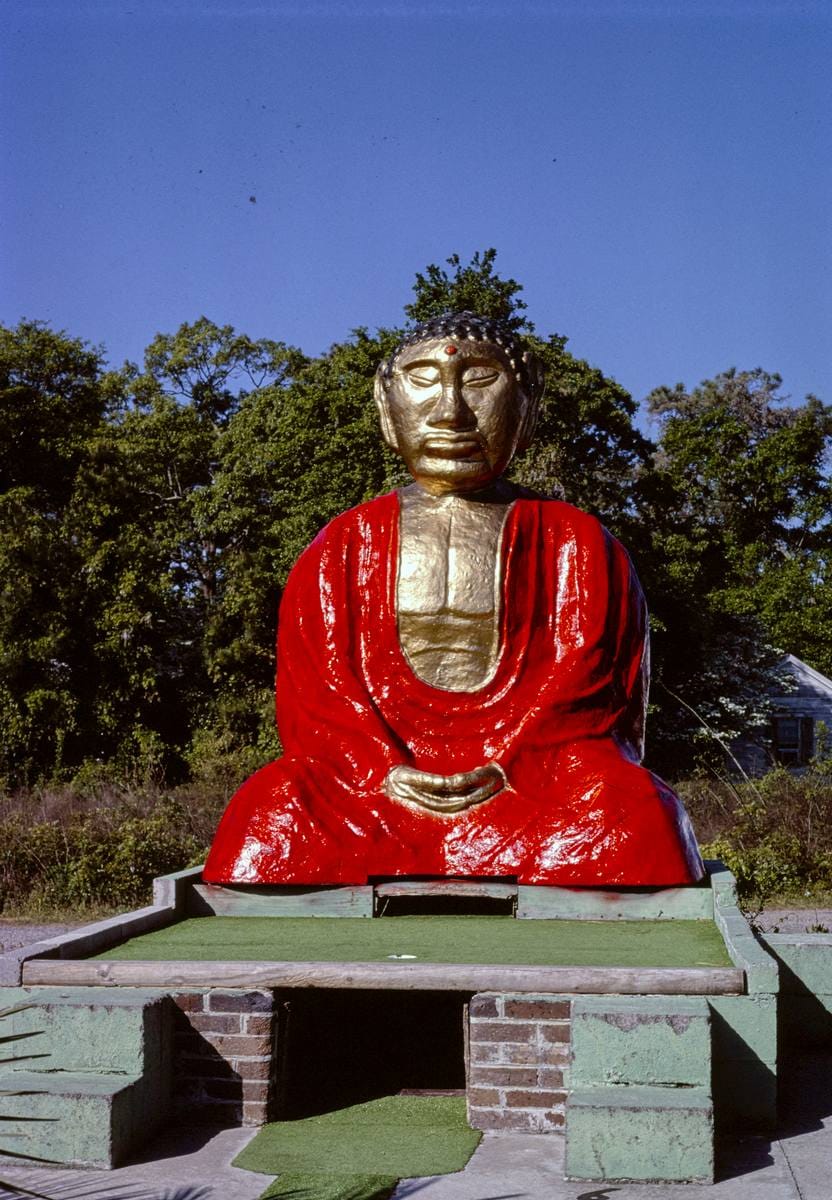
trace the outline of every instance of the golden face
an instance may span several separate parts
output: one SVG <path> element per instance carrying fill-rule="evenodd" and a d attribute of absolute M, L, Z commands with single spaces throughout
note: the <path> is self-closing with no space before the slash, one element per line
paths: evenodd
<path fill-rule="evenodd" d="M 516 379 L 506 356 L 499 347 L 485 342 L 439 338 L 408 347 L 397 359 L 391 380 L 377 379 L 376 395 L 385 439 L 402 457 L 414 479 L 431 492 L 439 494 L 480 490 L 503 474 L 515 452 L 525 423 L 528 400 Z"/>

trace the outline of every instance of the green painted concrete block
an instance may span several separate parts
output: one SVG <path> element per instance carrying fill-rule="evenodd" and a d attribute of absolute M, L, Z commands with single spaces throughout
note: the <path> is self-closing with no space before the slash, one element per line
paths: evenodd
<path fill-rule="evenodd" d="M 705 864 L 715 905 L 736 906 L 738 901 L 736 878 L 730 870 L 719 860 L 706 860 Z"/>
<path fill-rule="evenodd" d="M 784 1050 L 802 1053 L 808 1050 L 824 1050 L 828 1052 L 832 1047 L 832 995 L 807 995 L 788 994 L 781 996 L 779 1010 L 780 1045 Z"/>
<path fill-rule="evenodd" d="M 67 1165 L 109 1167 L 117 1165 L 135 1145 L 142 1130 L 142 1118 L 149 1116 L 139 1080 L 123 1075 L 104 1076 L 65 1072 L 55 1074 L 16 1072 L 4 1079 L 2 1087 L 3 1120 L 0 1132 L 0 1154 L 22 1154 Z"/>
<path fill-rule="evenodd" d="M 711 1045 L 710 1016 L 706 999 L 698 997 L 598 997 L 577 998 L 572 1005 L 572 1058 L 571 1079 L 573 1086 L 604 1084 L 627 1084 L 709 1086 L 711 1071 Z"/>
<path fill-rule="evenodd" d="M 779 968 L 775 958 L 755 937 L 748 922 L 736 906 L 717 903 L 715 909 L 715 921 L 723 937 L 727 949 L 733 963 L 745 971 L 747 992 L 751 994 L 762 993 L 777 993 L 779 989 Z"/>
<path fill-rule="evenodd" d="M 772 1063 L 777 1059 L 777 1015 L 778 997 L 771 994 L 759 993 L 746 996 L 709 997 L 708 1002 L 712 1015 L 714 1058 L 750 1058 Z"/>
<path fill-rule="evenodd" d="M 63 991 L 52 991 L 48 996 L 31 990 L 22 1002 L 25 1007 L 0 1020 L 0 1035 L 14 1038 L 14 1054 L 5 1053 L 3 1058 L 13 1060 L 0 1066 L 0 1075 L 16 1069 L 59 1071 L 113 1072 L 139 1076 L 143 1073 L 147 1055 L 164 1041 L 168 1014 L 165 998 L 133 990 L 74 989 Z"/>
<path fill-rule="evenodd" d="M 807 991 L 815 995 L 832 996 L 832 934 L 769 934 L 763 939 L 771 952 L 783 964 L 782 979 L 782 990 L 794 994 L 803 994 Z"/>
<path fill-rule="evenodd" d="M 172 1050 L 172 1009 L 166 997 L 140 989 L 44 989 L 4 989 L 7 995 L 0 994 L 0 1009 L 16 1009 L 0 1019 L 0 1035 L 7 1039 L 0 1069 L 0 1092 L 5 1120 L 0 1123 L 0 1153 L 25 1154 L 71 1165 L 113 1166 L 155 1131 L 166 1116 L 170 1106 Z"/>
<path fill-rule="evenodd" d="M 712 1016 L 713 1062 L 713 1095 L 717 1128 L 727 1130 L 766 1131 L 776 1124 L 777 1112 L 776 1064 L 778 1051 L 778 1007 L 783 999 L 775 995 L 759 993 L 754 995 L 730 997 L 710 997 L 708 1001 Z"/>
<path fill-rule="evenodd" d="M 713 1094 L 716 1127 L 720 1132 L 763 1133 L 773 1129 L 777 1122 L 777 1064 L 749 1058 L 732 1059 L 717 1056 L 714 1061 Z"/>
<path fill-rule="evenodd" d="M 708 1091 L 699 1088 L 603 1087 L 574 1090 L 568 1097 L 566 1128 L 566 1176 L 573 1179 L 713 1182 L 713 1111 Z"/>

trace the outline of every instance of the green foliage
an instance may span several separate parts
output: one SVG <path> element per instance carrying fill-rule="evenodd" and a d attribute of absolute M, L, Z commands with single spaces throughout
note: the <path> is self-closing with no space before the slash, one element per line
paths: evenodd
<path fill-rule="evenodd" d="M 515 331 L 522 330 L 532 332 L 534 327 L 524 314 L 527 305 L 519 296 L 523 286 L 514 279 L 503 280 L 495 272 L 496 249 L 490 248 L 482 252 L 475 252 L 469 265 L 463 265 L 459 256 L 453 253 L 445 262 L 454 270 L 452 275 L 436 264 L 428 265 L 424 274 L 417 273 L 414 287 L 415 299 L 403 309 L 412 323 L 419 323 L 446 312 L 470 311 L 486 317 L 499 319 Z"/>
<path fill-rule="evenodd" d="M 772 896 L 819 893 L 832 889 L 832 759 L 816 761 L 805 773 L 796 776 L 779 767 L 760 779 L 732 786 L 713 784 L 702 778 L 683 785 L 680 790 L 701 839 L 704 857 L 721 859 L 737 877 L 739 896 L 762 904 Z"/>
<path fill-rule="evenodd" d="M 44 911 L 134 907 L 148 902 L 154 877 L 202 861 L 206 850 L 205 820 L 201 830 L 181 799 L 164 793 L 133 792 L 109 797 L 109 803 L 102 804 L 100 791 L 93 808 L 77 793 L 72 798 L 76 804 L 52 814 L 49 819 L 34 819 L 26 804 L 0 819 L 0 902 L 3 911 Z"/>
<path fill-rule="evenodd" d="M 766 694 L 777 683 L 771 672 L 781 650 L 799 655 L 821 670 L 832 671 L 832 486 L 829 475 L 829 449 L 832 444 L 832 409 L 810 396 L 802 406 L 785 407 L 778 377 L 758 369 L 750 372 L 728 371 L 688 392 L 682 385 L 655 390 L 647 401 L 661 431 L 655 461 L 638 480 L 640 524 L 651 540 L 646 549 L 635 532 L 636 560 L 652 605 L 656 667 L 655 695 L 661 704 L 663 720 L 655 724 L 659 754 L 679 764 L 676 747 L 707 739 L 706 726 L 728 740 L 767 721 Z"/>

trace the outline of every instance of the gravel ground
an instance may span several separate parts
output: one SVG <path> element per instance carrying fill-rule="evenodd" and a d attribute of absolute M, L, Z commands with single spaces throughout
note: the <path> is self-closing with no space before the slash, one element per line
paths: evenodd
<path fill-rule="evenodd" d="M 832 933 L 832 909 L 825 908 L 784 909 L 766 909 L 755 921 L 756 926 L 763 932 L 784 933 Z"/>
<path fill-rule="evenodd" d="M 32 943 L 53 937 L 78 927 L 83 922 L 65 923 L 32 923 L 21 921 L 0 921 L 0 953 L 4 953 Z"/>

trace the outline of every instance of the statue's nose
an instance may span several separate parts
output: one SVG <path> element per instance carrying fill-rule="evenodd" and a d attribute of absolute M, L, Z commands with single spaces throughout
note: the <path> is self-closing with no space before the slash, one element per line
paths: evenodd
<path fill-rule="evenodd" d="M 464 400 L 458 380 L 450 379 L 443 383 L 441 392 L 428 418 L 429 424 L 439 427 L 455 429 L 465 429 L 475 426 L 473 413 Z"/>

